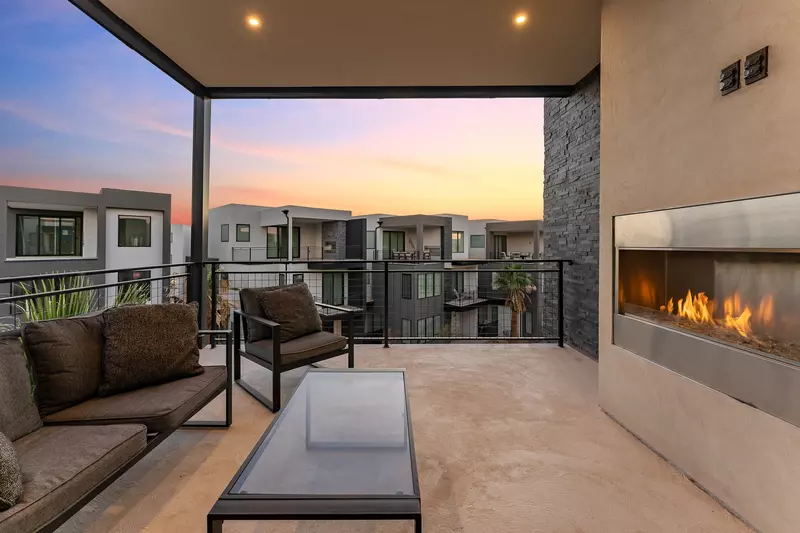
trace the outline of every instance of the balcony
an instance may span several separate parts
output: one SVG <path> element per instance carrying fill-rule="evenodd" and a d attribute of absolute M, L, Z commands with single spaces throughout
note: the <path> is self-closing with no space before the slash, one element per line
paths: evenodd
<path fill-rule="evenodd" d="M 426 531 L 495 531 L 526 533 L 532 531 L 720 531 L 742 533 L 750 531 L 715 502 L 597 408 L 597 364 L 571 350 L 547 346 L 490 345 L 449 347 L 394 346 L 389 351 L 373 345 L 357 348 L 357 367 L 407 368 Z M 237 387 L 234 396 L 235 423 L 228 431 L 178 431 L 64 525 L 58 533 L 105 533 L 111 531 L 169 531 L 173 533 L 205 531 L 205 515 L 274 416 Z M 259 523 L 226 522 L 224 531 L 307 531 L 358 532 L 411 531 L 407 525 L 382 522 Z M 245 361 L 243 373 L 253 383 L 269 388 L 269 372 Z M 221 348 L 202 351 L 203 363 L 223 361 Z M 223 404 L 219 398 L 197 417 L 221 416 Z M 285 377 L 287 397 L 303 373 L 300 369 Z"/>
<path fill-rule="evenodd" d="M 566 263 L 531 261 L 517 264 L 482 262 L 483 269 L 444 270 L 443 263 L 407 265 L 386 261 L 347 270 L 348 262 L 332 262 L 334 270 L 295 270 L 295 263 L 281 263 L 286 272 L 227 272 L 221 263 L 209 263 L 212 328 L 223 327 L 243 285 L 262 286 L 281 283 L 280 275 L 298 273 L 318 298 L 358 310 L 356 364 L 357 368 L 406 368 L 426 530 L 433 531 L 485 531 L 502 524 L 502 531 L 564 531 L 675 530 L 750 531 L 740 522 L 597 407 L 597 362 L 554 344 L 562 333 L 560 280 Z M 205 515 L 274 416 L 236 386 L 233 390 L 234 425 L 224 431 L 197 429 L 176 432 L 58 528 L 59 533 L 154 530 L 199 531 L 205 526 Z M 109 283 L 110 276 L 128 271 L 96 271 L 48 276 L 66 280 L 84 279 L 85 285 L 53 286 L 58 296 L 90 291 L 94 310 L 120 304 L 117 294 L 136 289 L 145 303 L 187 301 L 185 287 L 191 284 L 192 264 L 147 267 L 158 276 Z M 499 276 L 522 277 L 537 290 L 523 290 L 531 303 L 516 318 L 495 314 L 504 303 L 492 298 L 480 284 L 485 269 L 496 274 L 491 290 L 500 290 Z M 321 527 L 328 531 L 402 531 L 371 522 L 280 524 L 289 532 Z M 1 280 L 3 310 L 47 297 L 26 295 L 12 288 L 21 283 L 30 287 L 35 277 Z M 271 388 L 271 372 L 243 359 L 242 374 L 249 384 L 268 394 Z M 194 416 L 198 421 L 223 417 L 226 405 L 222 395 Z M 225 347 L 212 345 L 201 350 L 201 364 L 225 364 Z M 300 368 L 284 374 L 282 396 L 288 401 L 307 368 Z M 265 523 L 243 529 L 235 522 L 226 522 L 226 531 L 283 531 Z M 355 296 L 371 284 L 376 301 L 359 309 Z M 323 315 L 325 328 L 342 331 L 341 316 Z M 402 300 L 415 301 L 416 322 L 405 318 Z M 347 363 L 333 358 L 322 365 L 339 368 Z M 436 310 L 442 313 L 441 323 L 428 316 Z M 30 318 L 14 314 L 15 324 Z M 474 309 L 474 326 L 467 318 Z M 374 283 L 381 276 L 388 284 Z"/>

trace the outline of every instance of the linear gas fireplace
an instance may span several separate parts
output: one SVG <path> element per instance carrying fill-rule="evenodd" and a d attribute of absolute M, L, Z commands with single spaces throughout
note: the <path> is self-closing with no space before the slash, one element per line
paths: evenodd
<path fill-rule="evenodd" d="M 800 426 L 800 193 L 621 216 L 615 218 L 616 313 L 614 323 L 614 343 L 637 354 L 792 423 Z"/>

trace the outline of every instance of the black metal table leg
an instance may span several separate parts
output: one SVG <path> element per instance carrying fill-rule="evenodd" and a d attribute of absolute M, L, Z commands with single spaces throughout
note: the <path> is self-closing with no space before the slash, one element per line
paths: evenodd
<path fill-rule="evenodd" d="M 209 516 L 207 519 L 207 533 L 223 533 L 223 520 L 213 519 Z"/>

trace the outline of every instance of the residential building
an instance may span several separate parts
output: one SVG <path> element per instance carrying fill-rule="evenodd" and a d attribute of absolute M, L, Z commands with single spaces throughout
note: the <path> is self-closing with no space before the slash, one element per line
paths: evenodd
<path fill-rule="evenodd" d="M 519 258 L 532 258 L 537 259 L 542 257 L 543 247 L 543 225 L 541 220 L 526 220 L 524 221 L 496 221 L 486 223 L 485 228 L 486 258 L 492 259 Z"/>
<path fill-rule="evenodd" d="M 99 193 L 90 193 L 5 186 L 0 186 L 0 237 L 4 242 L 0 267 L 0 277 L 9 277 L 71 271 L 114 269 L 126 269 L 94 279 L 94 283 L 113 283 L 162 275 L 162 270 L 138 268 L 169 263 L 170 256 L 170 235 L 171 197 L 167 194 L 102 188 Z M 112 302 L 118 292 L 115 287 L 98 293 L 98 297 Z M 1 287 L 0 291 L 10 294 L 14 287 Z M 154 302 L 161 297 L 153 291 Z"/>

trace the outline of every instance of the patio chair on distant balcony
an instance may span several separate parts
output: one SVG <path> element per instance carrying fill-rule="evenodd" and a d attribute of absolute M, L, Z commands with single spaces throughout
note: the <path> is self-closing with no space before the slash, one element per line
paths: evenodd
<path fill-rule="evenodd" d="M 241 310 L 234 311 L 234 381 L 272 412 L 277 412 L 281 406 L 281 373 L 312 364 L 344 354 L 348 354 L 348 368 L 354 368 L 354 329 L 353 310 L 316 302 L 305 283 L 298 283 L 293 285 L 253 289 L 241 289 L 240 294 Z M 241 356 L 272 371 L 272 394 L 270 399 L 241 379 Z M 322 330 L 322 321 L 316 306 L 336 311 L 347 316 L 348 332 L 346 337 Z"/>

